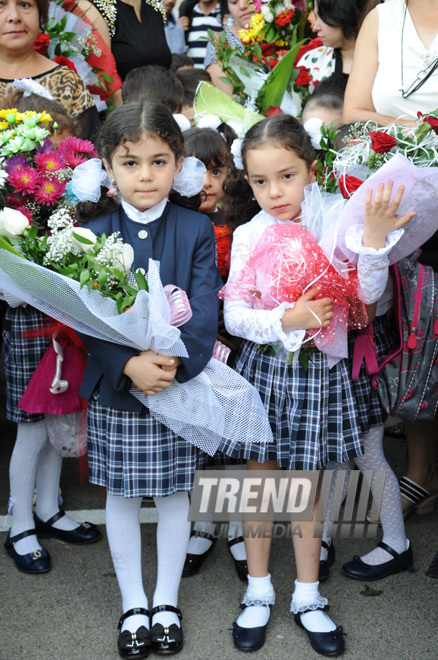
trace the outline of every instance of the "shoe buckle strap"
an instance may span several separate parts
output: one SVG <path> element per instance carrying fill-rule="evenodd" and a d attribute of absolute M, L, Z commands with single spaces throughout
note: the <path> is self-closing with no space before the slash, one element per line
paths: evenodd
<path fill-rule="evenodd" d="M 387 552 L 405 568 L 410 572 L 414 572 L 415 568 L 401 555 L 403 554 L 398 553 L 392 548 L 382 541 L 378 543 L 378 546 Z"/>

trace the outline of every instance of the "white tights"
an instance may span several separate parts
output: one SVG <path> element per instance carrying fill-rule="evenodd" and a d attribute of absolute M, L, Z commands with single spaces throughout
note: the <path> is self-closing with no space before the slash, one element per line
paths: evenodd
<path fill-rule="evenodd" d="M 383 443 L 384 425 L 370 428 L 369 433 L 363 436 L 364 454 L 354 459 L 355 464 L 361 471 L 368 470 L 385 470 L 386 475 L 380 511 L 380 517 L 383 533 L 383 542 L 399 553 L 404 552 L 408 547 L 401 505 L 401 499 L 398 481 L 393 471 L 386 460 L 383 449 Z M 372 551 L 361 557 L 364 562 L 371 565 L 378 565 L 394 558 L 382 548 L 376 548 Z M 330 523 L 330 510 L 334 489 L 335 479 L 333 479 L 331 486 L 326 518 L 324 526 L 323 540 L 328 541 L 327 530 Z M 351 462 L 346 463 L 330 463 L 330 469 L 351 469 Z M 370 491 L 374 491 L 375 476 L 373 476 Z M 323 559 L 327 558 L 322 555 Z"/>
<path fill-rule="evenodd" d="M 36 514 L 45 522 L 59 510 L 58 501 L 59 484 L 62 462 L 62 457 L 49 442 L 45 419 L 36 422 L 26 423 L 18 423 L 17 436 L 10 463 L 10 503 L 13 513 L 11 532 L 12 537 L 35 527 L 32 508 L 35 484 L 37 484 Z M 36 535 L 31 535 L 15 543 L 14 547 L 17 553 L 22 555 L 27 554 L 41 548 Z M 75 528 L 79 525 L 65 516 L 55 523 L 54 527 L 70 530 Z"/>
<path fill-rule="evenodd" d="M 141 534 L 139 516 L 142 498 L 129 498 L 108 494 L 106 508 L 106 523 L 108 540 L 122 598 L 123 612 L 136 607 L 148 608 L 148 601 L 143 585 L 141 554 Z M 166 497 L 155 497 L 154 501 L 158 511 L 157 540 L 157 580 L 153 600 L 153 607 L 160 605 L 168 605 L 177 606 L 178 592 L 190 534 L 190 523 L 188 519 L 189 503 L 188 494 L 179 492 Z M 127 617 L 121 629 L 135 632 L 142 624 L 149 628 L 149 623 L 143 614 Z M 161 612 L 154 616 L 153 623 L 160 623 L 165 627 L 174 624 L 180 625 L 176 614 L 168 612 Z"/>

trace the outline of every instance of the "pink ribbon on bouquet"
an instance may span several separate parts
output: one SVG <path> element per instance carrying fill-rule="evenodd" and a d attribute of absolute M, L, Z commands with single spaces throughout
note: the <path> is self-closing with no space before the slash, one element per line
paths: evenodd
<path fill-rule="evenodd" d="M 354 347 L 352 371 L 352 380 L 354 381 L 358 379 L 361 366 L 364 361 L 365 367 L 368 375 L 372 375 L 378 373 L 378 366 L 376 348 L 374 341 L 374 329 L 371 323 L 368 327 L 358 330 Z"/>
<path fill-rule="evenodd" d="M 169 284 L 164 287 L 164 291 L 170 307 L 170 326 L 179 327 L 187 322 L 193 315 L 189 301 L 186 292 L 174 285 Z"/>

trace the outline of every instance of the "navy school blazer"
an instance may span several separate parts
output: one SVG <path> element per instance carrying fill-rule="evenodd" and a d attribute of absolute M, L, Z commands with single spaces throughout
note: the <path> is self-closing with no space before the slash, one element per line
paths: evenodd
<path fill-rule="evenodd" d="M 208 217 L 168 202 L 162 216 L 146 225 L 142 225 L 129 219 L 121 206 L 110 214 L 91 220 L 86 226 L 98 235 L 119 232 L 124 241 L 132 245 L 135 254 L 133 269 L 141 267 L 147 269 L 148 259 L 152 258 L 160 262 L 160 276 L 163 285 L 172 284 L 180 287 L 187 293 L 193 313 L 192 318 L 180 328 L 182 339 L 189 354 L 189 358 L 181 358 L 181 364 L 177 370 L 176 381 L 183 383 L 199 374 L 210 360 L 216 338 L 219 302 L 218 292 L 222 285 L 222 280 L 216 265 L 216 247 L 213 227 Z M 132 382 L 123 372 L 126 362 L 132 357 L 139 354 L 137 350 L 97 339 L 81 334 L 81 338 L 88 352 L 88 359 L 80 391 L 82 398 L 89 399 L 100 380 L 99 403 L 107 407 L 136 412 L 140 412 L 144 406 L 129 392 Z M 147 231 L 147 239 L 138 238 L 138 233 L 142 229 Z"/>

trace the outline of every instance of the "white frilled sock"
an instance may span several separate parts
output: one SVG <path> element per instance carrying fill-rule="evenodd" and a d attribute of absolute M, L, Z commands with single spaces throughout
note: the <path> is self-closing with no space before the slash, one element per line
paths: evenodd
<path fill-rule="evenodd" d="M 304 611 L 309 608 L 314 610 L 301 615 L 301 622 L 305 628 L 311 632 L 329 632 L 336 629 L 336 624 L 320 609 L 315 608 L 324 607 L 327 603 L 327 599 L 323 598 L 319 593 L 319 582 L 306 583 L 295 580 L 295 589 L 292 596 L 291 607 L 291 612 L 296 614 Z"/>
<path fill-rule="evenodd" d="M 59 487 L 62 464 L 62 457 L 49 441 L 42 450 L 38 463 L 36 477 L 36 514 L 42 521 L 46 522 L 59 511 Z M 71 531 L 79 527 L 80 524 L 65 515 L 53 524 L 53 527 L 67 531 Z"/>
<path fill-rule="evenodd" d="M 106 505 L 106 523 L 107 535 L 111 554 L 122 598 L 123 613 L 137 607 L 148 608 L 148 601 L 143 586 L 141 559 L 141 538 L 139 514 L 142 498 L 128 498 L 108 494 Z M 122 626 L 122 631 L 127 630 L 134 632 L 141 626 L 149 627 L 148 618 L 144 615 L 134 615 L 126 619 Z"/>
<path fill-rule="evenodd" d="M 213 541 L 202 536 L 194 535 L 190 536 L 187 553 L 197 555 L 201 555 L 208 551 L 211 548 Z M 215 525 L 212 521 L 194 522 L 194 532 L 210 534 L 214 533 Z"/>
<path fill-rule="evenodd" d="M 190 522 L 188 521 L 189 505 L 188 492 L 178 492 L 166 497 L 155 497 L 154 500 L 158 514 L 157 537 L 157 559 L 158 567 L 156 588 L 154 593 L 153 606 L 166 605 L 177 607 L 178 599 L 178 593 L 190 535 Z M 152 625 L 159 623 L 166 628 L 173 624 L 181 625 L 179 619 L 175 613 L 169 612 L 158 612 L 153 618 Z"/>
<path fill-rule="evenodd" d="M 400 490 L 398 480 L 389 465 L 384 455 L 383 446 L 384 425 L 373 427 L 363 438 L 364 448 L 364 455 L 354 459 L 356 464 L 362 472 L 366 470 L 386 470 L 386 475 L 380 511 L 380 516 L 383 532 L 383 542 L 399 553 L 406 551 L 409 544 L 405 534 L 405 528 L 401 504 Z M 377 548 L 360 558 L 369 565 L 378 565 L 391 560 L 394 557 L 381 548 Z M 371 488 L 373 492 L 375 477 L 373 477 Z"/>
<path fill-rule="evenodd" d="M 12 537 L 35 527 L 32 511 L 33 498 L 38 460 L 43 449 L 48 442 L 45 422 L 42 420 L 37 422 L 25 423 L 18 423 L 17 436 L 10 463 L 10 501 L 12 505 L 13 519 L 10 533 Z M 14 548 L 18 554 L 24 555 L 42 548 L 35 534 L 15 542 Z"/>
<path fill-rule="evenodd" d="M 326 513 L 323 525 L 323 532 L 322 539 L 329 547 L 331 544 L 331 539 L 328 531 L 333 521 L 333 517 L 331 514 L 331 510 L 333 502 L 337 479 L 337 472 L 347 470 L 349 471 L 355 467 L 353 461 L 347 461 L 343 463 L 334 462 L 330 460 L 326 466 L 326 470 L 331 470 L 333 471 L 327 504 Z M 320 555 L 320 560 L 325 561 L 328 555 L 328 551 L 325 547 L 321 546 Z M 346 476 L 343 489 L 342 501 L 344 501 L 348 487 L 349 478 L 347 474 Z"/>
<path fill-rule="evenodd" d="M 270 616 L 270 609 L 269 605 L 275 604 L 275 592 L 271 580 L 271 574 L 264 577 L 252 577 L 248 575 L 248 586 L 242 602 L 247 606 L 242 612 L 237 620 L 237 624 L 244 628 L 252 628 L 264 626 L 268 623 Z"/>

